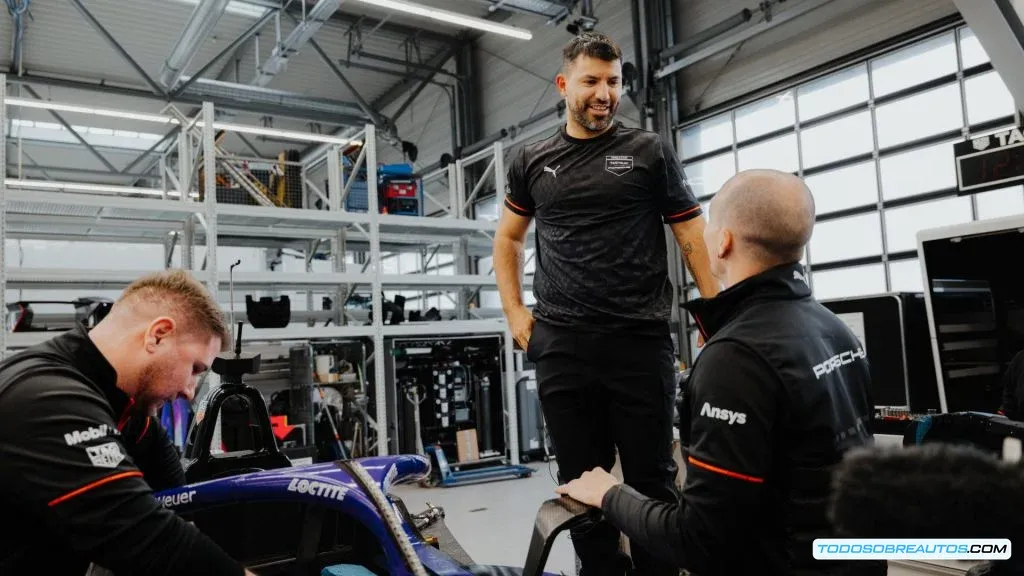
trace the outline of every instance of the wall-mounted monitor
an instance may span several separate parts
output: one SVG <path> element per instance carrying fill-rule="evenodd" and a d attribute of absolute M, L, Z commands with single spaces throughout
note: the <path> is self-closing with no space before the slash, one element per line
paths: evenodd
<path fill-rule="evenodd" d="M 919 231 L 917 236 L 919 253 L 924 281 L 929 329 L 941 408 L 943 412 L 977 411 L 993 413 L 999 409 L 1002 391 L 1002 377 L 1011 358 L 1024 347 L 1024 242 L 1024 215 Z"/>

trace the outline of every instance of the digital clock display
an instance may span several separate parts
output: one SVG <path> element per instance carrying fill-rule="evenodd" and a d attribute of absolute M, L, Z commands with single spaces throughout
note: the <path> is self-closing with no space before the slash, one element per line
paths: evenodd
<path fill-rule="evenodd" d="M 1011 130 L 954 144 L 954 150 L 959 194 L 963 195 L 1012 186 L 1024 181 L 1024 138 L 1018 129 Z"/>

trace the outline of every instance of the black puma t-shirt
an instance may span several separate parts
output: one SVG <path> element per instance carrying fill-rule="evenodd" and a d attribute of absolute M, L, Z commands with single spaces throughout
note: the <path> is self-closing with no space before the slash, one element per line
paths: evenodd
<path fill-rule="evenodd" d="M 564 125 L 549 138 L 523 146 L 508 169 L 505 205 L 516 214 L 536 219 L 536 271 L 532 287 L 537 301 L 533 314 L 540 321 L 579 329 L 613 331 L 630 330 L 636 333 L 666 334 L 671 313 L 672 289 L 668 274 L 665 223 L 681 222 L 701 215 L 701 209 L 668 142 L 654 132 L 626 127 L 618 123 L 602 135 L 591 139 L 578 139 L 567 135 Z"/>

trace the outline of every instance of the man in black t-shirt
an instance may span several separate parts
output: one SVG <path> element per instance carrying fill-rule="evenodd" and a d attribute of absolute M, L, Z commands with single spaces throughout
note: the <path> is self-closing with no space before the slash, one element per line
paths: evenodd
<path fill-rule="evenodd" d="M 676 365 L 669 328 L 673 290 L 669 280 L 665 224 L 669 225 L 704 298 L 717 294 L 718 286 L 710 272 L 703 234 L 705 221 L 670 145 L 655 133 L 623 126 L 614 120 L 621 93 L 621 51 L 612 39 L 600 34 L 587 32 L 575 37 L 563 50 L 563 69 L 556 81 L 567 105 L 567 122 L 552 137 L 521 147 L 508 169 L 505 208 L 494 244 L 494 266 L 502 303 L 513 336 L 534 363 L 544 415 L 556 450 L 561 478 L 565 483 L 596 467 L 611 469 L 618 449 L 625 482 L 647 496 L 674 503 L 676 467 L 671 450 Z M 575 531 L 572 538 L 585 576 L 625 574 L 629 561 L 618 552 L 618 531 L 608 523 Z M 536 220 L 536 271 L 532 288 L 537 301 L 532 312 L 524 305 L 521 285 L 523 244 L 531 220 Z M 652 576 L 679 573 L 632 542 L 630 548 L 637 573 Z"/>

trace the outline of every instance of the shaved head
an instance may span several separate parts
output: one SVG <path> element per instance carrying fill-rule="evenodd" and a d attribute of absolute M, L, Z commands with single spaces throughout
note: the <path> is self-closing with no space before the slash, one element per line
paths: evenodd
<path fill-rule="evenodd" d="M 743 276 L 768 268 L 799 261 L 812 234 L 815 218 L 815 209 L 813 196 L 803 180 L 786 172 L 760 169 L 741 172 L 728 180 L 712 200 L 706 239 L 714 268 L 719 268 L 715 276 L 737 276 L 737 267 L 744 269 Z M 733 266 L 733 274 L 726 270 L 726 266 Z"/>

